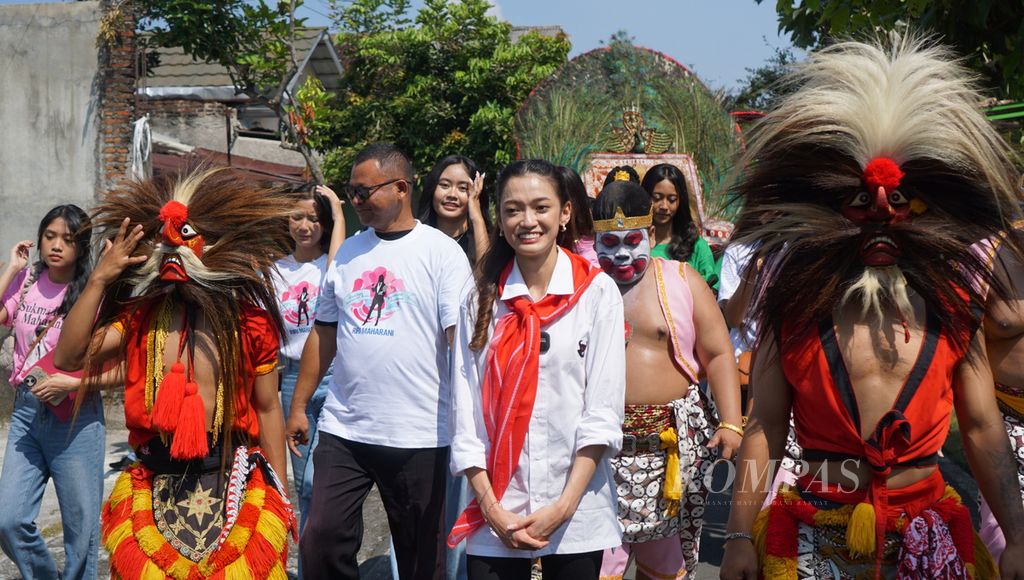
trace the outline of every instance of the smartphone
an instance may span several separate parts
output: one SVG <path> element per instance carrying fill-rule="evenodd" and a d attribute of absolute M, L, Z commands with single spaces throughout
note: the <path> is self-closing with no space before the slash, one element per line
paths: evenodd
<path fill-rule="evenodd" d="M 44 381 L 49 376 L 46 371 L 38 366 L 36 366 L 31 369 L 23 380 L 21 384 L 31 391 L 36 385 Z M 62 393 L 56 398 L 48 403 L 53 406 L 59 405 L 67 395 L 67 393 Z"/>

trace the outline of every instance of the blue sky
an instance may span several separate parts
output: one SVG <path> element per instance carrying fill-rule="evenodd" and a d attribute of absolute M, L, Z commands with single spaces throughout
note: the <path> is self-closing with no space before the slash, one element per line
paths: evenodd
<path fill-rule="evenodd" d="M 597 48 L 617 30 L 626 29 L 639 45 L 661 51 L 690 67 L 709 87 L 735 89 L 746 76 L 745 69 L 760 66 L 770 57 L 777 46 L 789 46 L 788 38 L 778 35 L 774 0 L 757 4 L 752 0 L 497 0 L 496 14 L 515 25 L 559 25 L 568 33 L 573 44 L 572 56 Z M 299 12 L 310 25 L 328 25 L 328 0 L 307 0 Z M 0 0 L 0 4 L 29 3 L 29 0 Z M 413 0 L 414 8 L 422 4 L 420 0 Z"/>
<path fill-rule="evenodd" d="M 664 52 L 694 70 L 712 88 L 734 88 L 747 76 L 745 69 L 760 66 L 773 54 L 774 47 L 790 46 L 788 38 L 777 33 L 778 26 L 774 0 L 768 0 L 758 5 L 753 0 L 497 0 L 497 14 L 515 25 L 559 25 L 568 33 L 573 44 L 572 56 L 597 48 L 617 30 L 626 29 L 639 45 Z M 325 24 L 329 21 L 323 16 L 329 12 L 327 0 L 304 0 L 308 8 L 299 10 L 312 23 Z M 421 5 L 420 1 L 413 0 L 414 7 Z"/>

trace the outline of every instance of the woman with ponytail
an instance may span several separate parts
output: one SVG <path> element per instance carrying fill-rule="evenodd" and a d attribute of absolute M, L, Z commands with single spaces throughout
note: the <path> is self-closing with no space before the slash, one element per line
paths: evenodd
<path fill-rule="evenodd" d="M 465 474 L 476 497 L 451 530 L 449 546 L 467 540 L 469 580 L 529 579 L 532 558 L 541 557 L 544 579 L 597 580 L 604 548 L 620 545 L 621 538 L 609 459 L 620 449 L 624 398 L 624 327 L 621 296 L 614 282 L 586 260 L 566 250 L 575 240 L 570 195 L 558 169 L 545 161 L 529 160 L 513 162 L 500 175 L 497 185 L 498 224 L 479 270 L 476 287 L 465 296 L 455 336 L 453 369 L 454 427 L 451 464 L 454 474 Z"/>
<path fill-rule="evenodd" d="M 92 393 L 77 403 L 80 407 L 74 421 L 55 412 L 57 403 L 71 404 L 63 399 L 79 388 L 81 380 L 59 373 L 39 375 L 33 367 L 53 349 L 62 330 L 65 317 L 82 292 L 90 275 L 90 221 L 85 211 L 74 205 L 61 205 L 50 210 L 39 224 L 37 243 L 26 239 L 12 247 L 9 266 L 0 275 L 0 293 L 3 297 L 0 322 L 12 328 L 14 338 L 13 365 L 9 382 L 16 389 L 0 483 L 0 546 L 25 578 L 51 578 L 84 579 L 97 577 L 99 522 L 102 497 L 105 426 L 100 393 Z M 38 514 L 46 484 L 52 476 L 61 510 L 65 559 L 64 571 L 60 573 L 34 520 Z M 39 250 L 39 261 L 29 266 L 29 250 L 34 244 Z"/>
<path fill-rule="evenodd" d="M 719 283 L 719 267 L 708 244 L 700 235 L 697 225 L 693 222 L 689 205 L 689 195 L 684 175 L 678 168 L 670 164 L 659 164 L 648 170 L 644 176 L 641 185 L 652 198 L 656 245 L 652 249 L 651 256 L 689 263 L 705 280 L 712 289 L 717 292 Z"/>

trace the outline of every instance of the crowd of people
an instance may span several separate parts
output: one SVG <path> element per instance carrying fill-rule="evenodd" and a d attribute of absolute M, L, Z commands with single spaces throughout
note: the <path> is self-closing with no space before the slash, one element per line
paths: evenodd
<path fill-rule="evenodd" d="M 357 154 L 341 196 L 325 185 L 267 188 L 214 168 L 127 184 L 105 193 L 90 215 L 72 205 L 56 206 L 40 222 L 38 239 L 16 243 L 0 279 L 0 321 L 13 327 L 9 365 L 16 392 L 0 484 L 0 545 L 25 578 L 95 578 L 100 544 L 109 552 L 112 578 L 286 578 L 288 535 L 298 542 L 300 578 L 358 578 L 364 501 L 376 486 L 389 522 L 396 579 L 621 579 L 632 562 L 638 579 L 685 578 L 697 570 L 710 471 L 717 462 L 734 462 L 735 479 L 721 578 L 1024 578 L 1024 421 L 1020 297 L 1024 276 L 1020 173 L 1008 149 L 977 109 L 977 95 L 948 52 L 910 37 L 885 44 L 842 43 L 812 54 L 796 74 L 798 88 L 752 134 L 735 188 L 742 205 L 733 242 L 716 258 L 694 220 L 686 179 L 675 165 L 614 168 L 593 200 L 576 171 L 537 159 L 513 161 L 490 184 L 473 160 L 458 154 L 439 159 L 423 180 L 415 210 L 416 171 L 409 155 L 392 143 L 371 144 Z M 955 408 L 968 459 L 984 501 L 980 537 L 964 504 L 936 468 Z M 123 388 L 126 426 L 135 455 L 103 502 L 104 417 L 99 390 Z M 49 478 L 54 478 L 64 529 L 65 566 L 59 572 L 34 522 Z M 362 230 L 346 239 L 345 202 L 356 211 Z"/>

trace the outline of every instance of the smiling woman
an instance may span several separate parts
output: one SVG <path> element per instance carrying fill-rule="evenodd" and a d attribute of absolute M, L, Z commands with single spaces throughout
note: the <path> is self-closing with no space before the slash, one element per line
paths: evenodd
<path fill-rule="evenodd" d="M 476 498 L 458 519 L 448 538 L 452 548 L 465 539 L 469 579 L 525 580 L 530 577 L 530 556 L 541 556 L 545 578 L 582 580 L 598 578 L 603 549 L 619 545 L 621 533 L 616 516 L 609 458 L 620 448 L 625 379 L 622 299 L 614 283 L 586 259 L 566 251 L 576 239 L 566 175 L 546 161 L 529 160 L 510 163 L 497 182 L 498 227 L 493 235 L 474 290 L 465 295 L 454 337 L 453 392 L 455 423 L 451 460 L 453 472 L 466 475 Z"/>
<path fill-rule="evenodd" d="M 461 155 L 449 155 L 439 160 L 423 180 L 423 189 L 419 206 L 419 218 L 423 223 L 439 229 L 457 242 L 466 254 L 472 264 L 487 251 L 491 224 L 488 212 L 489 200 L 483 188 L 483 176 L 474 160 Z"/>

